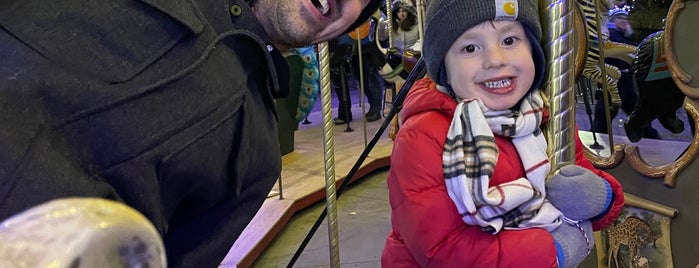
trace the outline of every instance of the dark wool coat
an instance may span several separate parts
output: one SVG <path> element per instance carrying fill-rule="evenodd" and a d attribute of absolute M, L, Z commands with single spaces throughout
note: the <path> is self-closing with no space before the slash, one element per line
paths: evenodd
<path fill-rule="evenodd" d="M 557 268 L 556 251 L 553 239 L 549 232 L 540 228 L 520 230 L 504 230 L 495 235 L 482 231 L 480 227 L 467 225 L 462 219 L 447 192 L 442 166 L 442 152 L 446 137 L 457 103 L 453 98 L 438 91 L 435 83 L 427 78 L 415 83 L 405 101 L 405 105 L 401 115 L 403 124 L 396 138 L 391 158 L 391 168 L 388 176 L 389 200 L 392 210 L 391 220 L 392 230 L 387 239 L 382 257 L 382 267 L 550 267 Z M 490 182 L 492 186 L 515 180 L 525 176 L 520 158 L 510 139 L 500 136 L 495 136 L 499 152 L 498 161 Z M 621 185 L 610 175 L 593 167 L 583 154 L 582 145 L 576 133 L 576 164 L 589 169 L 608 181 L 617 197 L 608 212 L 592 222 L 594 230 L 598 230 L 612 223 L 619 214 L 623 206 L 623 191 Z"/>
<path fill-rule="evenodd" d="M 163 236 L 170 267 L 217 267 L 236 239 L 259 208 L 280 173 L 281 164 L 273 97 L 288 89 L 288 67 L 282 55 L 272 47 L 248 4 L 241 0 L 217 1 L 193 0 L 36 1 L 26 0 L 0 2 L 0 221 L 32 206 L 56 198 L 72 196 L 93 196 L 123 201 L 148 217 Z"/>

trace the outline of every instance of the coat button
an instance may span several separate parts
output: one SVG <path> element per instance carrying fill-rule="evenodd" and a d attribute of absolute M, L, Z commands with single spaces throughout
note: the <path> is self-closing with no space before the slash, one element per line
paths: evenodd
<path fill-rule="evenodd" d="M 230 13 L 235 16 L 237 16 L 241 15 L 242 11 L 241 5 L 235 4 L 230 7 Z"/>
<path fill-rule="evenodd" d="M 268 52 L 272 52 L 274 48 L 272 45 L 267 45 L 266 47 L 268 51 Z"/>

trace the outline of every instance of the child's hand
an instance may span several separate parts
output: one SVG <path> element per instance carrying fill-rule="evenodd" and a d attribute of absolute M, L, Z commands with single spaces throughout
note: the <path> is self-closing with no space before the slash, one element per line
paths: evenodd
<path fill-rule="evenodd" d="M 569 223 L 564 221 L 561 225 L 551 232 L 555 242 L 559 267 L 577 267 L 588 255 L 594 244 L 594 240 L 592 226 L 590 221 L 583 221 L 579 223 Z"/>
<path fill-rule="evenodd" d="M 557 174 L 556 174 L 546 182 L 546 198 L 567 217 L 574 220 L 586 220 L 599 215 L 606 211 L 611 204 L 613 195 L 613 191 L 608 182 L 591 171 L 577 165 L 569 165 L 561 168 Z"/>

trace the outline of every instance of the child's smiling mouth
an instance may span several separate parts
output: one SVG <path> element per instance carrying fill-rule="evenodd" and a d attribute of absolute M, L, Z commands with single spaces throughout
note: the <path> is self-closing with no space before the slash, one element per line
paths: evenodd
<path fill-rule="evenodd" d="M 506 77 L 504 78 L 499 78 L 482 82 L 481 85 L 489 92 L 497 94 L 504 94 L 508 93 L 514 89 L 514 82 L 515 77 Z"/>

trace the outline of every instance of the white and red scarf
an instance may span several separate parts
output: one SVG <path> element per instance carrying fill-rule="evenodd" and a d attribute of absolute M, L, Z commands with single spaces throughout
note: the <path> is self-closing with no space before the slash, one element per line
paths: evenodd
<path fill-rule="evenodd" d="M 535 90 L 525 96 L 518 110 L 491 111 L 477 99 L 462 100 L 457 106 L 447 137 L 442 157 L 445 180 L 449 196 L 455 204 L 462 218 L 467 224 L 481 226 L 486 232 L 497 233 L 503 229 L 522 229 L 536 227 L 544 228 L 550 231 L 556 228 L 562 221 L 558 218 L 563 214 L 545 199 L 545 179 L 550 169 L 547 154 L 547 143 L 540 128 L 544 106 L 539 91 Z M 490 187 L 489 182 L 498 159 L 498 150 L 495 141 L 494 134 L 511 138 L 524 166 L 526 176 L 513 181 Z"/>

